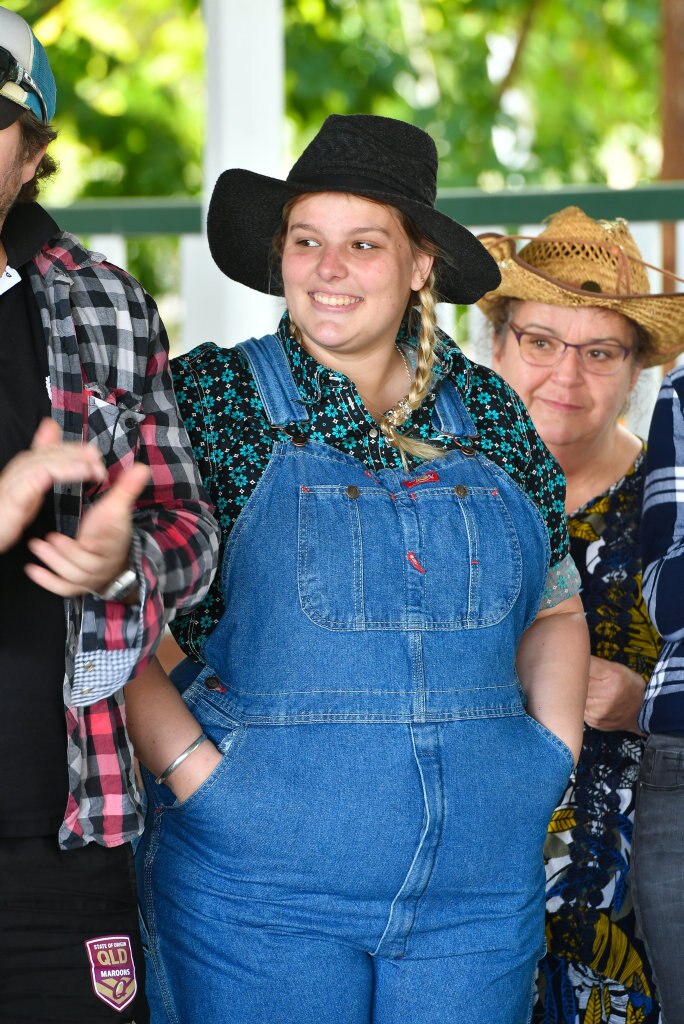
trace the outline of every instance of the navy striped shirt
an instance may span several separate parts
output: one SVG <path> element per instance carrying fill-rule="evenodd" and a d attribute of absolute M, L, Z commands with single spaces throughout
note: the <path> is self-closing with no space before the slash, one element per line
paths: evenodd
<path fill-rule="evenodd" d="M 668 374 L 663 380 L 654 412 L 648 443 L 642 526 L 643 594 L 653 623 L 666 642 L 647 688 L 639 720 L 640 727 L 646 732 L 684 735 L 684 366 Z"/>

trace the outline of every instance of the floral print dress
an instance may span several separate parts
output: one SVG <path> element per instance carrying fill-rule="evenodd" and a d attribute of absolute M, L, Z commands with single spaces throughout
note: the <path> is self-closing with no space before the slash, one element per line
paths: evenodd
<path fill-rule="evenodd" d="M 635 920 L 629 888 L 629 870 L 635 795 L 643 742 L 635 733 L 606 732 L 585 726 L 582 752 L 563 799 L 552 818 L 545 848 L 547 883 L 547 954 L 540 964 L 533 1021 L 542 1024 L 658 1024 L 660 1013 L 642 943 L 635 934 Z M 648 680 L 656 663 L 660 641 L 648 617 L 642 597 L 639 533 L 644 467 L 643 449 L 628 473 L 611 488 L 569 516 L 570 550 L 582 580 L 582 597 L 595 656 L 625 664 Z"/>

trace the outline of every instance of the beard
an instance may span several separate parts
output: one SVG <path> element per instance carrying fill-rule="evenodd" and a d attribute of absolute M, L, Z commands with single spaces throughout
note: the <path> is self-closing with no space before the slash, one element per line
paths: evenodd
<path fill-rule="evenodd" d="M 0 171 L 0 227 L 4 221 L 9 211 L 16 201 L 23 184 L 22 178 L 25 166 L 25 158 L 21 155 L 17 155 L 12 163 Z"/>

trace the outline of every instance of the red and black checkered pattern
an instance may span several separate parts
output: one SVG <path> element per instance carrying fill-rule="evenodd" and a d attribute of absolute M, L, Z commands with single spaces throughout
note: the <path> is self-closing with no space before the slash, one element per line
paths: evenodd
<path fill-rule="evenodd" d="M 125 726 L 123 685 L 149 661 L 168 621 L 204 598 L 216 565 L 219 535 L 177 410 L 168 363 L 168 340 L 154 302 L 134 279 L 96 254 L 87 252 L 74 237 L 61 232 L 45 246 L 27 269 L 47 338 L 53 413 L 67 441 L 96 443 L 109 469 L 108 487 L 134 459 L 151 466 L 151 480 L 134 509 L 134 535 L 131 559 L 139 580 L 140 602 L 132 605 L 103 601 L 93 596 L 65 602 L 68 625 L 65 661 L 64 699 L 68 734 L 69 800 L 59 839 L 65 850 L 93 841 L 112 847 L 138 834 L 140 822 L 132 753 Z M 82 489 L 79 485 L 58 485 L 55 489 L 57 530 L 76 535 L 82 510 L 101 496 L 104 488 Z"/>

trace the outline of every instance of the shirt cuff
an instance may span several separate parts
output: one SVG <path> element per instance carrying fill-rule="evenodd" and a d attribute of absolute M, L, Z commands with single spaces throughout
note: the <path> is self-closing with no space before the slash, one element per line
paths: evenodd
<path fill-rule="evenodd" d="M 569 553 L 561 562 L 550 568 L 546 579 L 541 601 L 540 610 L 549 609 L 581 591 L 581 581 L 579 573 Z"/>

